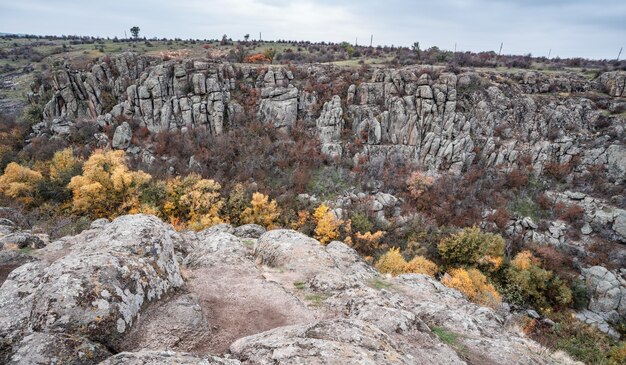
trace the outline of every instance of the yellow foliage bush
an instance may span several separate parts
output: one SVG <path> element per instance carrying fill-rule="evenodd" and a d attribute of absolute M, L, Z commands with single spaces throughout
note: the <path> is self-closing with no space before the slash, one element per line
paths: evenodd
<path fill-rule="evenodd" d="M 22 166 L 16 163 L 12 162 L 6 166 L 4 173 L 0 178 L 0 192 L 25 204 L 33 204 L 37 189 L 37 185 L 43 178 L 42 174 L 27 167 Z"/>
<path fill-rule="evenodd" d="M 408 262 L 405 267 L 405 272 L 408 273 L 425 274 L 434 277 L 438 271 L 438 266 L 433 262 L 429 260 L 422 256 L 416 256 Z"/>
<path fill-rule="evenodd" d="M 511 262 L 511 266 L 519 270 L 527 270 L 538 261 L 530 251 L 526 250 L 517 254 Z"/>
<path fill-rule="evenodd" d="M 220 197 L 220 193 L 221 185 L 213 180 L 209 179 L 203 179 L 198 173 L 192 173 L 183 178 L 179 177 L 167 180 L 165 192 L 166 198 L 163 207 L 163 211 L 169 218 L 171 222 L 175 222 L 179 225 L 187 219 L 189 228 L 197 230 L 206 228 L 224 221 L 220 215 L 220 211 L 224 205 L 224 201 Z"/>
<path fill-rule="evenodd" d="M 437 247 L 442 258 L 449 264 L 455 266 L 470 266 L 481 265 L 485 270 L 494 271 L 502 266 L 504 255 L 505 241 L 499 234 L 484 233 L 477 227 L 469 227 L 442 240 Z"/>
<path fill-rule="evenodd" d="M 60 151 L 55 152 L 49 166 L 49 176 L 51 181 L 63 183 L 67 184 L 73 176 L 79 174 L 80 164 L 80 160 L 75 157 L 71 148 L 67 148 Z"/>
<path fill-rule="evenodd" d="M 458 269 L 453 269 L 440 281 L 445 285 L 458 290 L 467 296 L 470 300 L 480 304 L 495 308 L 501 303 L 501 297 L 493 285 L 489 283 L 486 276 L 476 269 L 470 269 L 456 268 Z"/>
<path fill-rule="evenodd" d="M 398 248 L 391 248 L 379 258 L 375 265 L 375 267 L 379 272 L 384 273 L 388 273 L 395 276 L 405 273 L 407 262 L 401 254 Z"/>
<path fill-rule="evenodd" d="M 230 192 L 225 206 L 225 210 L 231 224 L 238 226 L 242 224 L 241 220 L 241 216 L 244 211 L 248 205 L 248 199 L 245 188 L 241 183 L 236 183 L 238 184 L 234 185 Z"/>
<path fill-rule="evenodd" d="M 261 193 L 255 192 L 250 203 L 252 205 L 245 209 L 241 215 L 241 222 L 248 224 L 258 224 L 272 229 L 280 215 L 280 213 L 277 202 L 269 199 L 269 196 Z"/>
<path fill-rule="evenodd" d="M 315 233 L 315 238 L 319 240 L 322 244 L 326 244 L 339 237 L 339 229 L 343 221 L 337 219 L 326 204 L 322 204 L 314 210 L 313 216 L 316 222 Z"/>
<path fill-rule="evenodd" d="M 626 341 L 622 341 L 617 344 L 611 349 L 610 353 L 609 364 L 611 365 L 626 364 Z"/>
<path fill-rule="evenodd" d="M 79 213 L 84 213 L 96 217 L 113 217 L 139 208 L 139 198 L 142 186 L 152 179 L 150 175 L 141 171 L 129 171 L 125 161 L 124 151 L 109 151 L 107 152 L 96 152 L 84 163 L 82 175 L 74 176 L 67 187 L 72 190 L 74 210 Z"/>

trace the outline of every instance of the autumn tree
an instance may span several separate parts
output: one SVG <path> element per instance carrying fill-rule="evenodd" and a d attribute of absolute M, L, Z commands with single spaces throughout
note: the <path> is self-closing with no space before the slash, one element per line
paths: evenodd
<path fill-rule="evenodd" d="M 59 203 L 65 202 L 71 198 L 72 193 L 67 186 L 71 180 L 71 178 L 80 174 L 82 166 L 82 161 L 75 157 L 71 148 L 68 148 L 55 152 L 51 160 L 44 164 L 45 168 L 40 171 L 46 170 L 48 178 L 41 180 L 38 185 L 38 189 L 39 193 L 43 199 L 55 201 Z"/>
<path fill-rule="evenodd" d="M 124 151 L 118 150 L 105 152 L 98 151 L 91 155 L 84 165 L 82 175 L 72 177 L 68 187 L 72 192 L 74 210 L 79 213 L 89 214 L 94 217 L 110 217 L 124 214 L 139 207 L 139 198 L 143 186 L 151 179 L 150 175 L 141 171 L 130 171 L 126 163 Z"/>
<path fill-rule="evenodd" d="M 406 264 L 405 269 L 405 273 L 425 274 L 434 277 L 439 269 L 437 265 L 433 262 L 429 260 L 422 256 L 415 256 Z"/>
<path fill-rule="evenodd" d="M 438 270 L 438 268 L 436 264 L 422 256 L 416 256 L 408 262 L 403 257 L 398 248 L 391 248 L 379 258 L 375 265 L 376 269 L 382 273 L 388 273 L 393 275 L 397 275 L 410 273 L 419 274 L 425 274 L 434 277 Z"/>
<path fill-rule="evenodd" d="M 384 273 L 388 273 L 395 276 L 405 273 L 406 266 L 407 262 L 401 254 L 398 247 L 390 249 L 379 258 L 375 265 L 375 267 L 379 272 Z"/>
<path fill-rule="evenodd" d="M 81 165 L 81 161 L 75 157 L 71 148 L 68 148 L 55 152 L 49 166 L 49 176 L 51 181 L 68 184 L 72 177 L 80 174 Z"/>
<path fill-rule="evenodd" d="M 371 254 L 380 249 L 382 243 L 382 239 L 386 233 L 385 231 L 377 231 L 373 233 L 369 231 L 365 233 L 356 232 L 352 237 L 348 237 L 347 240 L 351 247 L 360 252 L 367 254 Z"/>
<path fill-rule="evenodd" d="M 316 223 L 315 231 L 315 238 L 319 240 L 322 244 L 326 244 L 339 237 L 339 229 L 342 222 L 336 218 L 334 214 L 330 211 L 328 205 L 322 204 L 317 208 L 316 208 L 313 214 L 314 219 Z"/>
<path fill-rule="evenodd" d="M 213 180 L 207 179 L 199 179 L 180 199 L 180 204 L 187 207 L 189 211 L 189 216 L 190 228 L 199 230 L 223 222 L 223 220 L 220 216 L 219 213 L 223 205 L 223 201 L 220 197 L 220 193 L 221 185 Z"/>
<path fill-rule="evenodd" d="M 432 177 L 427 175 L 423 172 L 419 171 L 414 171 L 407 179 L 406 183 L 410 196 L 415 199 L 419 199 L 426 190 L 433 185 L 434 181 Z"/>
<path fill-rule="evenodd" d="M 7 196 L 15 199 L 24 204 L 29 205 L 34 203 L 35 198 L 37 191 L 37 185 L 43 178 L 42 174 L 27 167 L 11 162 L 6 166 L 4 173 L 0 178 L 0 192 Z"/>
<path fill-rule="evenodd" d="M 241 215 L 241 221 L 246 224 L 258 224 L 267 227 L 274 227 L 280 215 L 280 211 L 277 202 L 269 199 L 269 196 L 261 193 L 255 192 L 250 203 L 251 206 L 244 210 Z"/>

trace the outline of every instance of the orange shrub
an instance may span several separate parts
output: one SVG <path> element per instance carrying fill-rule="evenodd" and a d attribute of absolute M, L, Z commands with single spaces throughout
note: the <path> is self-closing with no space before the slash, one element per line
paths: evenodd
<path fill-rule="evenodd" d="M 476 269 L 470 269 L 466 270 L 462 268 L 452 269 L 441 281 L 444 285 L 458 290 L 467 296 L 470 300 L 479 304 L 489 306 L 495 308 L 501 303 L 501 297 L 493 285 L 489 283 L 486 276 Z"/>
<path fill-rule="evenodd" d="M 268 57 L 261 53 L 257 54 L 253 55 L 247 56 L 244 60 L 245 63 L 268 63 L 271 61 Z"/>

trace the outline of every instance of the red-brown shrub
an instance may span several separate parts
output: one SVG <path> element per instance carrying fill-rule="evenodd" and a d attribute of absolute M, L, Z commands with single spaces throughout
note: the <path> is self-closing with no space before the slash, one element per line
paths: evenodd
<path fill-rule="evenodd" d="M 544 166 L 544 173 L 549 176 L 555 179 L 555 180 L 563 182 L 572 170 L 573 166 L 571 163 L 548 162 Z"/>
<path fill-rule="evenodd" d="M 528 175 L 526 172 L 516 168 L 509 172 L 505 177 L 506 181 L 506 186 L 512 189 L 516 189 L 520 188 L 524 186 L 528 183 Z"/>

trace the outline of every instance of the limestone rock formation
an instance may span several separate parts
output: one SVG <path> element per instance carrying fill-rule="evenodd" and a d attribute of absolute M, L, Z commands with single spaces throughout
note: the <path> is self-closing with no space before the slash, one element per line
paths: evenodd
<path fill-rule="evenodd" d="M 241 364 L 238 360 L 228 359 L 212 356 L 195 356 L 191 354 L 172 352 L 174 351 L 151 351 L 143 350 L 136 352 L 123 352 L 111 357 L 100 363 L 100 365 L 237 365 Z"/>
<path fill-rule="evenodd" d="M 321 152 L 326 155 L 332 158 L 342 156 L 341 135 L 344 125 L 343 116 L 343 110 L 341 104 L 341 100 L 339 96 L 335 95 L 332 100 L 324 104 L 321 114 L 316 123 L 317 131 L 321 144 Z"/>
<path fill-rule="evenodd" d="M 136 119 L 152 133 L 201 127 L 215 136 L 244 119 L 243 115 L 255 115 L 263 124 L 287 131 L 299 120 L 315 125 L 323 153 L 331 157 L 342 156 L 347 144 L 362 142 L 355 159 L 362 155 L 381 163 L 394 160 L 416 163 L 427 169 L 460 172 L 477 162 L 482 162 L 488 167 L 508 168 L 530 162 L 539 173 L 547 163 L 565 164 L 577 160 L 577 172 L 590 166 L 603 165 L 610 177 L 618 182 L 626 180 L 625 148 L 619 137 L 624 134 L 624 116 L 619 113 L 626 75 L 623 71 L 607 72 L 592 81 L 579 74 L 563 72 L 550 74 L 534 71 L 520 73 L 492 71 L 449 73 L 436 66 L 409 66 L 396 69 L 376 68 L 368 80 L 356 73 L 345 91 L 324 101 L 312 85 L 317 85 L 320 90 L 336 87 L 335 68 L 329 65 L 272 66 L 268 67 L 222 63 L 205 59 L 161 60 L 131 53 L 124 53 L 102 59 L 86 72 L 63 68 L 55 71 L 51 87 L 55 93 L 45 108 L 44 121 L 33 127 L 34 135 L 47 134 L 61 136 L 72 133 L 75 119 L 98 119 L 99 124 L 115 124 L 126 118 Z M 124 126 L 113 142 L 119 148 L 125 148 L 129 134 Z M 610 120 L 605 130 L 599 130 L 597 121 Z M 103 145 L 108 143 L 102 135 L 97 135 Z M 589 98 L 589 92 L 599 96 Z"/>
<path fill-rule="evenodd" d="M 257 116 L 260 121 L 278 128 L 292 127 L 296 121 L 298 109 L 298 98 L 299 92 L 297 88 L 289 82 L 293 79 L 293 74 L 282 68 L 268 70 L 265 74 L 260 76 L 257 82 L 261 84 L 261 92 L 258 112 Z"/>
<path fill-rule="evenodd" d="M 619 337 L 616 331 L 609 327 L 609 325 L 614 325 L 622 321 L 626 320 L 626 278 L 626 270 L 616 271 L 610 271 L 601 266 L 595 266 L 581 270 L 590 299 L 588 310 L 579 314 L 579 318 L 588 323 L 592 323 L 598 325 L 603 331 Z"/>
<path fill-rule="evenodd" d="M 626 95 L 626 72 L 613 71 L 615 72 L 606 72 L 601 75 L 599 81 L 602 87 L 604 87 L 608 94 L 612 96 L 618 97 Z"/>

